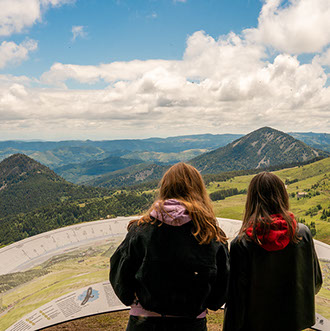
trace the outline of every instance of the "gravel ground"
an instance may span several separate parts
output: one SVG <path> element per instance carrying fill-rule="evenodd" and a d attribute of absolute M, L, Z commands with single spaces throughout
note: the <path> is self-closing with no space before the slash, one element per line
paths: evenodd
<path fill-rule="evenodd" d="M 81 331 L 94 330 L 102 330 L 121 331 L 125 330 L 129 316 L 127 311 L 121 311 L 110 313 L 97 315 L 79 319 L 64 323 L 51 327 L 43 329 L 49 331 L 70 331 L 77 330 Z M 208 315 L 208 331 L 220 331 L 222 328 L 223 315 L 223 311 L 220 310 L 216 312 L 210 311 Z"/>
<path fill-rule="evenodd" d="M 129 315 L 127 310 L 117 312 L 102 314 L 79 319 L 72 321 L 64 323 L 51 327 L 45 329 L 43 330 L 50 331 L 79 331 L 96 330 L 125 331 Z M 223 310 L 219 310 L 216 312 L 210 311 L 207 317 L 207 321 L 208 331 L 222 331 L 223 315 Z M 304 331 L 314 331 L 311 329 L 307 329 Z"/>

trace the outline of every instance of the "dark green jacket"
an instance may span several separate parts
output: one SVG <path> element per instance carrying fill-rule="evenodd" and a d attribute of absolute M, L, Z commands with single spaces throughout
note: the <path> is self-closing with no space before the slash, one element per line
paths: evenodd
<path fill-rule="evenodd" d="M 143 308 L 155 312 L 166 315 L 196 317 L 207 308 L 214 310 L 218 309 L 225 303 L 229 278 L 229 258 L 227 246 L 214 240 L 209 244 L 200 245 L 192 233 L 193 222 L 191 221 L 181 226 L 172 226 L 158 221 L 154 224 L 133 225 L 124 240 L 110 259 L 110 281 L 116 294 L 125 305 L 131 305 L 136 294 Z"/>
<path fill-rule="evenodd" d="M 231 274 L 230 278 L 229 297 L 225 311 L 224 331 L 296 331 L 311 327 L 315 322 L 315 294 L 320 290 L 322 283 L 322 276 L 318 260 L 315 252 L 313 240 L 309 230 L 304 224 L 298 224 L 298 231 L 301 241 L 297 244 L 291 243 L 282 250 L 269 252 L 250 240 L 244 237 L 239 241 L 237 237 L 231 242 L 230 253 Z"/>

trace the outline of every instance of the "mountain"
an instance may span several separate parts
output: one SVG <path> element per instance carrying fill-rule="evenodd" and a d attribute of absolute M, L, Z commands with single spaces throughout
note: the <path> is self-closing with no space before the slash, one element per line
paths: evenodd
<path fill-rule="evenodd" d="M 0 161 L 16 153 L 23 153 L 54 170 L 60 167 L 71 164 L 77 164 L 105 159 L 109 157 L 121 157 L 129 159 L 136 159 L 147 163 L 172 164 L 181 161 L 185 162 L 203 153 L 225 146 L 233 141 L 242 137 L 242 134 L 199 134 L 195 135 L 178 136 L 165 138 L 130 139 L 94 141 L 89 140 L 47 141 L 0 141 Z M 295 138 L 301 140 L 312 147 L 321 149 L 330 152 L 330 135 L 325 133 L 311 133 L 289 133 Z M 80 180 L 75 179 L 74 182 L 80 182 Z"/>
<path fill-rule="evenodd" d="M 51 170 L 45 166 L 23 154 L 14 154 L 0 163 L 0 218 L 10 215 L 27 212 L 40 207 L 67 200 L 80 198 L 100 196 L 103 192 L 96 188 L 80 187 L 66 181 Z"/>
<path fill-rule="evenodd" d="M 106 174 L 98 176 L 91 180 L 87 181 L 83 183 L 84 185 L 101 187 L 108 188 L 114 188 L 130 186 L 155 180 L 158 181 L 163 175 L 168 168 L 168 166 L 164 166 L 155 164 L 139 164 Z"/>
<path fill-rule="evenodd" d="M 283 164 L 297 164 L 318 158 L 330 157 L 329 153 L 313 148 L 285 133 L 268 127 L 263 127 L 244 136 L 225 146 L 204 154 L 192 159 L 189 163 L 193 165 L 203 173 L 216 173 L 224 171 L 270 167 Z"/>
<path fill-rule="evenodd" d="M 151 138 L 143 140 L 146 142 L 151 142 L 155 143 L 157 147 L 152 151 L 167 153 L 176 153 L 191 149 L 206 149 L 210 150 L 224 146 L 236 139 L 240 138 L 243 135 L 239 134 L 201 134 L 199 135 L 193 135 L 179 136 L 164 138 Z"/>
<path fill-rule="evenodd" d="M 131 159 L 127 159 L 119 157 L 112 156 L 101 160 L 91 161 L 86 162 L 77 164 L 71 164 L 67 165 L 54 169 L 55 172 L 67 180 L 74 183 L 80 183 L 89 180 L 98 175 L 102 175 L 108 173 L 144 162 L 141 160 Z"/>
<path fill-rule="evenodd" d="M 330 152 L 330 134 L 326 133 L 318 133 L 308 132 L 306 133 L 292 132 L 287 133 L 289 134 L 294 137 L 294 138 L 302 141 L 308 145 L 312 147 L 320 149 L 325 151 Z"/>

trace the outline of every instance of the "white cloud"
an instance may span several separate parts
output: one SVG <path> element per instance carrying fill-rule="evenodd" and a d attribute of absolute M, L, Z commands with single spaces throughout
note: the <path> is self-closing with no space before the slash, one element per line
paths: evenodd
<path fill-rule="evenodd" d="M 83 26 L 72 26 L 72 30 L 71 31 L 73 36 L 72 37 L 72 41 L 75 41 L 77 37 L 85 38 L 87 36 L 87 32 L 85 31 L 85 27 Z"/>
<path fill-rule="evenodd" d="M 276 50 L 292 54 L 310 53 L 319 52 L 330 43 L 330 4 L 329 0 L 289 0 L 285 7 L 282 0 L 266 0 L 259 17 L 259 21 L 258 28 L 250 29 L 243 31 L 247 39 L 274 47 Z"/>
<path fill-rule="evenodd" d="M 327 76 L 324 66 L 330 66 L 330 28 L 328 20 L 330 7 L 329 0 L 290 0 L 285 7 L 281 0 L 266 1 L 260 14 L 258 28 L 246 30 L 240 35 L 233 33 L 215 39 L 202 31 L 196 32 L 187 39 L 187 45 L 182 60 L 139 60 L 92 65 L 54 63 L 48 71 L 42 74 L 40 82 L 52 87 L 33 88 L 30 79 L 0 74 L 0 132 L 4 135 L 16 137 L 32 136 L 36 138 L 89 138 L 102 139 L 119 137 L 162 136 L 208 132 L 212 133 L 227 132 L 245 133 L 266 125 L 285 131 L 309 131 L 328 132 L 329 125 L 330 88 L 327 84 Z M 35 49 L 36 45 L 5 42 L 0 45 L 0 67 L 8 64 L 11 58 L 18 62 L 27 58 L 29 52 Z M 88 88 L 71 90 L 65 85 L 71 80 L 84 84 L 107 83 L 107 87 L 99 90 Z M 298 55 L 310 52 L 319 52 L 310 63 L 301 64 Z M 61 5 L 66 1 L 42 0 L 41 6 Z M 83 26 L 77 26 L 75 40 L 84 30 Z M 277 50 L 268 57 L 268 46 Z"/>
<path fill-rule="evenodd" d="M 4 74 L 0 74 L 0 86 L 4 87 L 7 84 L 11 85 L 14 83 L 18 83 L 22 84 L 29 85 L 32 80 L 29 77 L 25 76 L 15 76 L 8 74 L 9 75 Z"/>
<path fill-rule="evenodd" d="M 265 55 L 263 46 L 249 43 L 232 33 L 226 36 L 222 36 L 217 40 L 207 35 L 203 31 L 198 31 L 191 36 L 187 42 L 187 47 L 184 54 L 184 66 L 189 78 L 196 79 L 212 78 L 216 80 L 231 76 L 236 77 L 247 72 L 253 72 L 263 64 L 261 60 Z"/>
<path fill-rule="evenodd" d="M 102 64 L 98 66 L 86 66 L 67 64 L 56 63 L 51 67 L 50 71 L 44 73 L 41 77 L 41 81 L 47 84 L 52 85 L 64 86 L 63 83 L 69 79 L 73 79 L 81 83 L 93 84 L 101 80 L 110 83 L 120 80 L 135 80 L 142 76 L 146 72 L 158 67 L 163 67 L 168 68 L 176 65 L 177 61 L 153 60 L 142 61 L 138 60 L 127 62 L 115 62 L 108 64 Z"/>
<path fill-rule="evenodd" d="M 33 24 L 42 19 L 42 13 L 52 6 L 55 7 L 60 6 L 66 4 L 75 2 L 75 0 L 0 0 L 0 36 L 8 36 L 14 33 L 19 33 L 23 32 L 25 28 L 30 28 Z"/>
<path fill-rule="evenodd" d="M 12 64 L 16 64 L 16 65 L 20 63 L 28 58 L 29 52 L 34 51 L 37 49 L 38 45 L 37 41 L 29 39 L 27 39 L 20 44 L 16 44 L 16 43 L 11 41 L 7 42 L 8 41 L 3 41 L 0 45 L 0 69 L 4 68 L 4 67 L 10 63 Z"/>
<path fill-rule="evenodd" d="M 0 132 L 6 132 L 10 126 L 17 127 L 17 132 L 36 132 L 36 137 L 41 137 L 43 133 L 49 139 L 50 131 L 62 136 L 56 138 L 105 138 L 139 136 L 164 136 L 195 133 L 248 132 L 256 128 L 267 125 L 286 131 L 327 131 L 329 127 L 330 88 L 326 86 L 327 77 L 320 63 L 315 61 L 309 64 L 301 64 L 295 56 L 280 54 L 271 62 L 266 60 L 263 47 L 249 42 L 234 34 L 216 40 L 202 32 L 195 32 L 187 41 L 187 47 L 182 61 L 149 60 L 145 61 L 117 62 L 95 66 L 86 66 L 56 63 L 41 77 L 44 83 L 57 85 L 57 88 L 32 88 L 23 82 L 3 83 L 2 89 L 0 80 L 0 112 L 8 111 L 7 120 L 0 124 Z M 63 84 L 72 79 L 82 83 L 92 84 L 102 80 L 110 84 L 104 90 L 69 90 Z"/>

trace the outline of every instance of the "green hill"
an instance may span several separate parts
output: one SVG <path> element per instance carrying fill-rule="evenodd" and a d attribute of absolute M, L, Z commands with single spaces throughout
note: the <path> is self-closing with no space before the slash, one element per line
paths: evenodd
<path fill-rule="evenodd" d="M 290 199 L 290 208 L 297 218 L 310 226 L 314 221 L 316 232 L 315 238 L 324 242 L 330 244 L 330 157 L 322 160 L 306 165 L 293 168 L 274 171 L 286 184 Z M 223 180 L 215 180 L 209 183 L 207 187 L 209 193 L 237 189 L 237 194 L 226 198 L 222 200 L 214 201 L 216 216 L 241 220 L 243 217 L 246 193 L 240 194 L 244 189 L 245 191 L 254 175 L 245 175 L 243 176 L 236 176 L 228 177 Z"/>
<path fill-rule="evenodd" d="M 329 153 L 313 148 L 285 133 L 268 127 L 265 127 L 252 132 L 245 136 L 225 146 L 204 154 L 192 159 L 190 163 L 197 168 L 203 173 L 218 173 L 224 171 L 247 169 L 254 169 L 270 167 L 283 164 L 297 164 L 318 158 L 326 157 L 330 155 Z"/>
<path fill-rule="evenodd" d="M 119 216 L 128 216 L 140 214 L 149 208 L 152 203 L 154 198 L 152 194 L 137 194 L 134 192 L 117 192 L 98 198 L 89 198 L 66 201 L 61 203 L 53 204 L 38 208 L 26 213 L 22 213 L 5 217 L 0 219 L 0 247 L 25 238 L 55 229 L 79 223 L 86 222 Z"/>
<path fill-rule="evenodd" d="M 96 188 L 78 186 L 68 182 L 59 176 L 53 171 L 36 161 L 23 154 L 16 154 L 0 162 L 0 218 L 3 217 L 20 213 L 30 212 L 34 209 L 49 205 L 49 204 L 58 203 L 68 200 L 72 200 L 89 197 L 100 197 L 107 191 Z"/>

